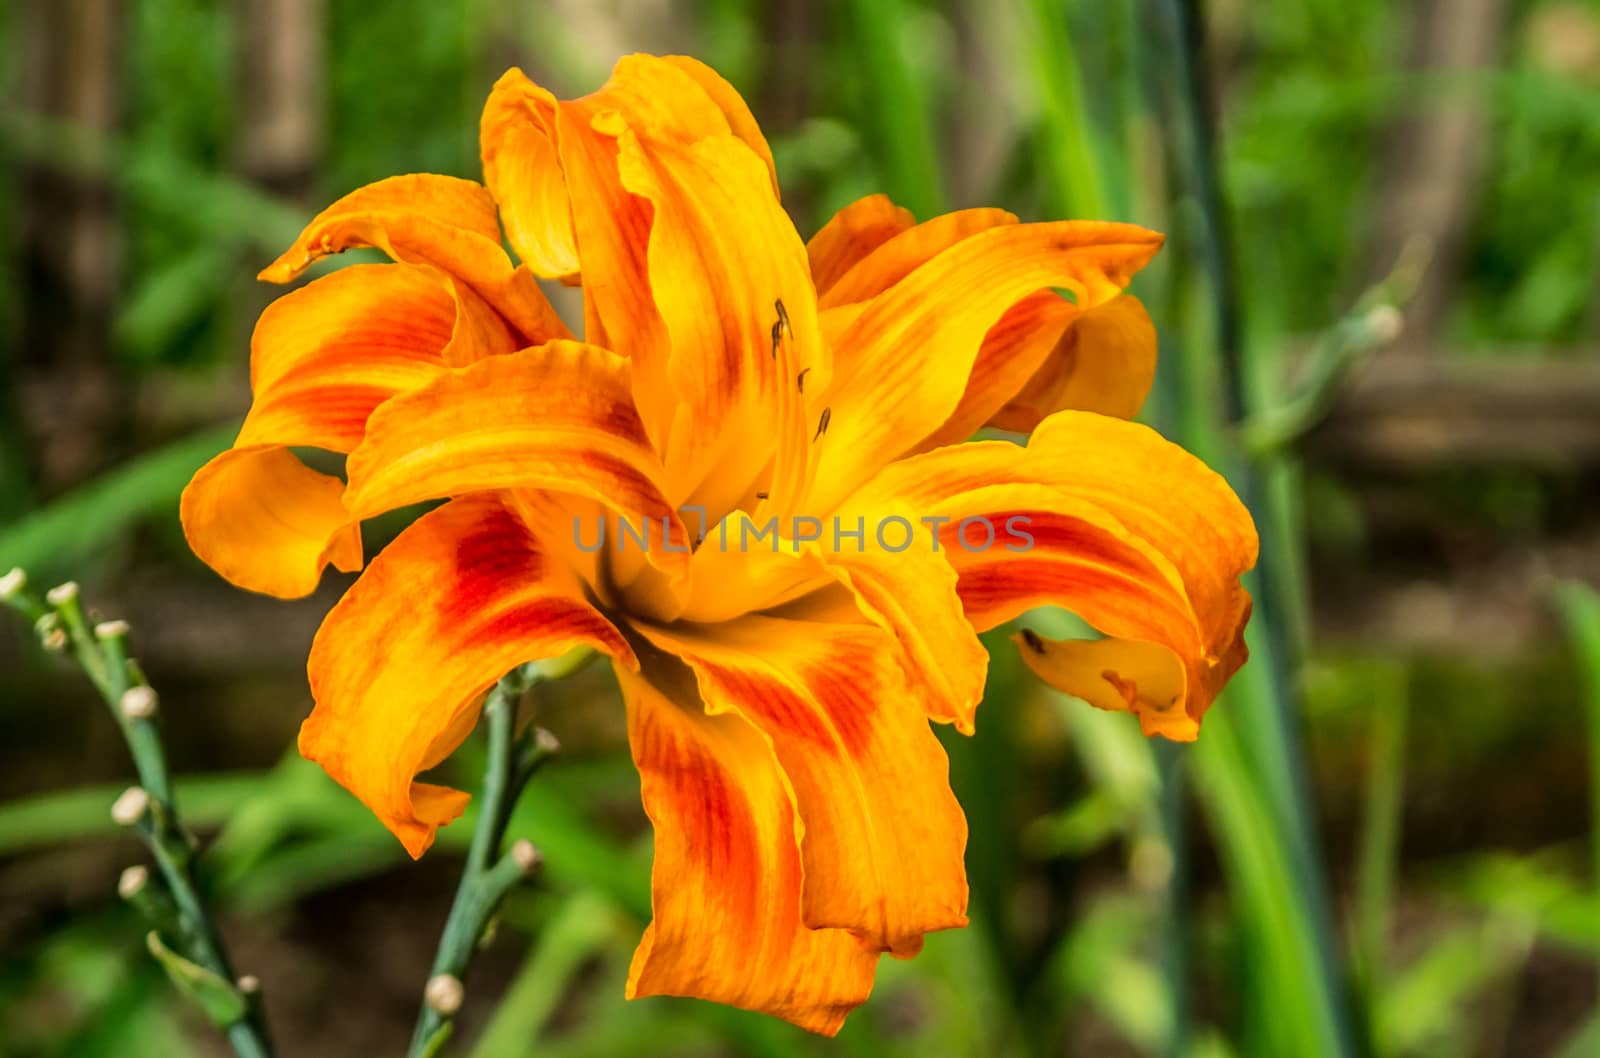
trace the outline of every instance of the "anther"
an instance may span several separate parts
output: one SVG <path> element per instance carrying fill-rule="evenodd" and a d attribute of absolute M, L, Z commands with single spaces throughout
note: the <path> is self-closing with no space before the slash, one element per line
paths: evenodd
<path fill-rule="evenodd" d="M 772 324 L 770 332 L 772 344 L 772 358 L 776 359 L 780 344 L 785 335 L 792 336 L 792 330 L 785 306 L 780 298 L 775 300 L 774 305 L 777 315 L 776 321 Z"/>
<path fill-rule="evenodd" d="M 50 589 L 46 594 L 46 600 L 53 606 L 60 606 L 68 604 L 76 600 L 79 594 L 79 587 L 76 582 L 68 581 Z"/>
<path fill-rule="evenodd" d="M 236 986 L 240 993 L 247 996 L 252 996 L 260 992 L 262 986 L 258 976 L 251 974 L 246 974 L 237 979 Z"/>
<path fill-rule="evenodd" d="M 0 600 L 9 600 L 22 591 L 27 586 L 27 578 L 24 571 L 20 567 L 12 569 L 0 577 Z"/>
<path fill-rule="evenodd" d="M 796 377 L 797 391 L 804 394 L 804 381 L 806 374 L 812 369 L 808 367 L 801 370 Z"/>
<path fill-rule="evenodd" d="M 757 500 L 767 500 L 769 497 L 769 493 L 765 492 L 758 492 L 754 494 Z"/>
<path fill-rule="evenodd" d="M 813 437 L 813 442 L 821 438 L 826 433 L 831 421 L 831 407 L 826 407 L 822 410 L 816 432 Z"/>
<path fill-rule="evenodd" d="M 1031 629 L 1025 628 L 1021 630 L 1022 638 L 1027 647 L 1035 653 L 1042 655 L 1046 653 L 1046 645 L 1040 636 Z"/>

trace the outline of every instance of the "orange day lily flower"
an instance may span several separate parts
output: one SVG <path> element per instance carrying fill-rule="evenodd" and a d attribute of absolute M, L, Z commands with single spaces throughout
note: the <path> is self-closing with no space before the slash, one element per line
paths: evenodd
<path fill-rule="evenodd" d="M 608 655 L 621 685 L 645 808 L 654 826 L 653 919 L 632 961 L 628 995 L 692 995 L 774 1014 L 826 1034 L 868 996 L 879 954 L 914 955 L 928 932 L 966 923 L 965 825 L 930 719 L 971 732 L 988 660 L 977 634 L 1044 604 L 1072 609 L 1107 637 L 1093 641 L 1019 640 L 1028 665 L 1049 684 L 1105 709 L 1133 711 L 1147 733 L 1192 740 L 1207 707 L 1244 658 L 1249 598 L 1238 581 L 1257 553 L 1252 520 L 1220 476 L 1131 417 L 1152 381 L 1156 335 L 1140 303 L 1122 291 L 1163 239 L 1132 224 L 1077 222 L 1023 223 L 1000 209 L 969 209 L 920 223 L 879 195 L 849 205 L 804 243 L 780 203 L 771 153 L 744 101 L 695 59 L 630 56 L 594 95 L 562 102 L 513 69 L 494 86 L 480 125 L 485 183 L 434 175 L 397 176 L 353 191 L 320 214 L 261 278 L 288 283 L 317 258 L 356 246 L 381 249 L 394 263 L 348 266 L 285 295 L 263 313 L 252 340 L 253 405 L 235 445 L 197 473 L 182 499 L 183 524 L 194 551 L 235 585 L 287 598 L 311 592 L 325 567 L 362 568 L 361 521 L 397 507 L 443 499 L 378 554 L 321 625 L 308 664 L 315 704 L 298 745 L 374 811 L 415 857 L 462 811 L 468 795 L 414 778 L 447 757 L 473 728 L 486 691 L 513 666 L 585 646 Z M 585 333 L 577 339 L 549 307 L 537 278 L 582 286 Z M 346 453 L 346 481 L 308 468 L 290 445 Z M 965 440 L 985 424 L 1029 435 L 1027 443 Z M 653 535 L 594 546 L 604 524 Z"/>

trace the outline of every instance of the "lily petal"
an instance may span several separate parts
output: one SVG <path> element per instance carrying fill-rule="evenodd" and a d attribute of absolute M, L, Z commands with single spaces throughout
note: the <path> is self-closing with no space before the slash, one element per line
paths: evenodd
<path fill-rule="evenodd" d="M 921 514 L 908 508 L 874 505 L 870 516 L 853 523 L 850 516 L 860 517 L 858 507 L 837 516 L 849 529 L 860 528 L 868 538 L 862 547 L 845 546 L 831 552 L 818 549 L 824 566 L 852 592 L 862 612 L 892 637 L 893 648 L 927 717 L 942 723 L 952 723 L 964 734 L 974 733 L 974 715 L 985 687 L 989 657 L 963 609 L 957 573 L 945 556 L 929 547 L 927 527 L 916 524 Z M 909 548 L 894 550 L 907 532 L 913 537 Z M 906 529 L 890 521 L 896 517 L 904 519 Z"/>
<path fill-rule="evenodd" d="M 494 200 L 480 183 L 431 174 L 414 174 L 388 178 L 350 192 L 316 216 L 287 251 L 260 273 L 259 278 L 273 283 L 288 283 L 318 258 L 356 247 L 379 248 L 397 262 L 430 265 L 461 280 L 494 308 L 520 333 L 526 345 L 571 336 L 539 288 L 530 268 L 513 268 L 501 245 Z"/>
<path fill-rule="evenodd" d="M 886 195 L 874 194 L 862 198 L 839 210 L 806 244 L 814 283 L 820 296 L 824 296 L 851 267 L 889 239 L 913 226 L 916 221 L 909 210 L 895 205 Z"/>
<path fill-rule="evenodd" d="M 564 103 L 514 67 L 498 80 L 487 102 L 480 123 L 480 148 L 487 186 L 497 202 L 508 240 L 520 259 L 539 275 L 576 284 L 583 270 L 573 214 L 579 212 L 589 270 L 602 286 L 607 282 L 599 257 L 612 257 L 615 249 L 594 226 L 604 222 L 604 212 L 590 209 L 595 200 L 614 200 L 617 184 L 613 147 L 610 165 L 605 163 L 606 137 L 595 131 L 593 121 L 610 111 L 624 116 L 649 138 L 688 143 L 705 136 L 732 133 L 747 142 L 766 163 L 774 193 L 777 187 L 771 152 L 752 114 L 732 86 L 706 65 L 689 57 L 633 55 L 620 59 L 605 87 L 582 99 Z M 590 328 L 589 339 L 611 345 L 602 329 Z M 569 193 L 569 185 L 577 188 L 579 203 Z"/>
<path fill-rule="evenodd" d="M 680 520 L 659 489 L 660 466 L 631 402 L 628 361 L 595 346 L 557 340 L 533 349 L 487 359 L 388 401 L 369 420 L 364 441 L 348 458 L 346 504 L 353 517 L 362 518 L 412 503 L 499 489 L 546 489 L 600 501 L 638 527 L 648 523 L 671 534 L 668 547 L 657 542 L 648 555 L 653 563 L 673 568 L 687 563 L 689 542 Z"/>
<path fill-rule="evenodd" d="M 1256 560 L 1256 537 L 1249 515 L 1220 476 L 1146 427 L 1088 413 L 1066 411 L 1044 420 L 1025 450 L 1001 441 L 958 445 L 898 461 L 849 500 L 849 510 L 915 510 L 922 516 L 952 519 L 941 527 L 942 552 L 959 577 L 958 590 L 969 622 L 980 632 L 1039 605 L 1063 605 L 1109 636 L 1142 646 L 1081 647 L 1050 644 L 1032 635 L 1030 665 L 1062 689 L 1098 704 L 1137 710 L 1147 732 L 1191 739 L 1212 699 L 1247 656 L 1242 635 L 1250 600 L 1238 579 Z"/>
<path fill-rule="evenodd" d="M 1161 245 L 1162 236 L 1132 225 L 1085 222 L 1005 225 L 968 237 L 924 264 L 869 303 L 840 338 L 834 383 L 817 401 L 831 409 L 830 428 L 818 441 L 817 468 L 807 507 L 829 510 L 890 460 L 912 448 L 948 420 L 960 402 L 985 335 L 1018 302 L 1051 286 L 1071 289 L 1081 309 L 1095 306 L 1115 297 Z"/>
<path fill-rule="evenodd" d="M 617 630 L 585 601 L 574 574 L 547 557 L 525 524 L 501 498 L 490 495 L 453 501 L 421 517 L 385 548 L 323 622 L 312 647 L 307 669 L 316 706 L 300 730 L 299 749 L 364 802 L 416 858 L 432 844 L 436 828 L 459 816 L 469 798 L 464 792 L 416 781 L 415 775 L 448 757 L 472 729 L 485 692 L 514 666 L 587 644 L 629 665 L 637 663 Z"/>
<path fill-rule="evenodd" d="M 701 708 L 691 674 L 673 659 L 645 657 L 645 676 L 616 667 L 627 708 L 629 741 L 641 778 L 641 797 L 655 830 L 652 900 L 653 919 L 633 957 L 626 996 L 673 995 L 697 997 L 779 1016 L 813 1032 L 833 1035 L 847 1014 L 869 996 L 877 957 L 845 930 L 808 928 L 801 922 L 802 870 L 798 842 L 799 825 L 789 791 L 766 738 L 738 715 L 707 716 Z"/>
<path fill-rule="evenodd" d="M 652 430 L 652 436 L 665 439 L 662 458 L 670 472 L 669 494 L 721 515 L 741 499 L 773 458 L 773 445 L 751 442 L 777 433 L 778 466 L 770 490 L 792 503 L 804 477 L 810 438 L 798 376 L 806 375 L 805 386 L 826 386 L 829 373 L 804 246 L 771 189 L 769 172 L 750 146 L 731 136 L 709 137 L 687 146 L 648 145 L 630 130 L 621 134 L 619 164 L 624 187 L 651 203 L 653 216 L 648 249 L 649 285 L 671 346 L 665 373 L 669 402 L 663 406 L 656 363 L 640 362 L 634 384 L 642 414 L 671 414 L 669 428 Z"/>
<path fill-rule="evenodd" d="M 711 101 L 722 113 L 732 134 L 746 143 L 764 163 L 770 175 L 774 196 L 780 193 L 775 163 L 771 150 L 752 111 L 737 90 L 710 66 L 692 56 L 668 55 L 660 60 L 678 69 L 693 79 Z"/>
<path fill-rule="evenodd" d="M 1008 211 L 992 208 L 976 208 L 944 214 L 896 233 L 856 261 L 820 295 L 820 304 L 824 309 L 870 299 L 892 287 L 925 263 L 969 237 L 980 232 L 1017 223 L 1017 217 Z"/>
<path fill-rule="evenodd" d="M 233 585 L 280 598 L 300 598 L 315 590 L 325 567 L 330 563 L 346 573 L 361 569 L 363 557 L 358 525 L 349 518 L 341 499 L 344 484 L 336 477 L 311 470 L 294 453 L 279 445 L 236 447 L 218 455 L 199 470 L 181 495 L 180 514 L 186 538 L 198 557 Z"/>
<path fill-rule="evenodd" d="M 927 932 L 965 925 L 967 892 L 963 859 L 966 822 L 949 786 L 947 758 L 912 695 L 882 631 L 863 623 L 832 623 L 751 615 L 720 625 L 634 626 L 657 647 L 681 658 L 696 674 L 700 695 L 710 715 L 735 714 L 765 735 L 792 790 L 801 826 L 802 917 L 807 927 L 847 929 L 872 950 L 914 955 Z"/>
<path fill-rule="evenodd" d="M 1059 410 L 1081 410 L 1127 419 L 1137 415 L 1154 381 L 1158 346 L 1156 331 L 1141 301 L 1126 293 L 1086 312 L 1074 312 L 1057 342 L 1026 383 L 998 410 L 984 418 L 991 426 L 1022 433 L 1031 432 L 1045 417 Z M 961 440 L 976 428 L 969 419 L 955 427 L 967 432 L 949 440 Z M 974 369 L 974 379 L 984 375 L 987 345 Z M 993 401 L 992 396 L 973 410 L 973 418 L 983 413 Z M 952 420 L 962 418 L 960 409 Z"/>
<path fill-rule="evenodd" d="M 485 182 L 497 205 L 507 240 L 521 261 L 541 276 L 576 282 L 580 269 L 565 178 L 555 138 L 556 111 L 560 105 L 552 93 L 531 81 L 519 68 L 511 68 L 495 83 L 480 119 L 480 146 Z"/>
<path fill-rule="evenodd" d="M 280 597 L 300 597 L 314 590 L 326 563 L 347 571 L 361 568 L 360 532 L 339 499 L 344 486 L 337 477 L 307 468 L 286 446 L 305 446 L 347 453 L 360 442 L 371 410 L 396 393 L 423 385 L 443 370 L 443 351 L 452 347 L 463 357 L 499 351 L 471 320 L 477 310 L 464 304 L 471 292 L 453 292 L 433 270 L 403 265 L 358 265 L 318 280 L 277 300 L 262 313 L 252 337 L 252 406 L 233 448 L 208 462 L 186 488 L 179 508 L 185 533 L 195 553 L 233 584 Z"/>

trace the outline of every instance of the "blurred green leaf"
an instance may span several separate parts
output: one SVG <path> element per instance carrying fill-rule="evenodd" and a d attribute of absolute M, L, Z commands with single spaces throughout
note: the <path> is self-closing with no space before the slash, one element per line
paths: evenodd
<path fill-rule="evenodd" d="M 0 530 L 0 565 L 21 567 L 42 582 L 83 568 L 96 554 L 127 533 L 136 521 L 162 514 L 174 515 L 180 494 L 196 470 L 212 456 L 229 446 L 237 432 L 236 424 L 205 430 L 144 454 Z"/>

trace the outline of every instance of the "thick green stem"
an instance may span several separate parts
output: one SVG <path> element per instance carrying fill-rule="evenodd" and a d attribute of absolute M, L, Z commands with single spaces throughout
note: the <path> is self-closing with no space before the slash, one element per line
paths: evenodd
<path fill-rule="evenodd" d="M 1384 986 L 1389 918 L 1399 844 L 1402 809 L 1406 735 L 1409 708 L 1408 675 L 1402 666 L 1384 663 L 1374 671 L 1372 731 L 1365 814 L 1362 826 L 1357 885 L 1357 914 L 1359 963 L 1369 1007 Z"/>
<path fill-rule="evenodd" d="M 123 733 L 141 783 L 124 794 L 113 808 L 113 817 L 136 830 L 155 860 L 167 894 L 150 891 L 147 877 L 124 893 L 133 905 L 153 912 L 150 921 L 159 933 L 173 931 L 172 912 L 176 912 L 176 937 L 181 953 L 170 956 L 194 971 L 237 999 L 231 1015 L 219 1024 L 239 1058 L 270 1058 L 272 1053 L 254 989 L 248 997 L 238 988 L 223 942 L 200 896 L 195 873 L 195 843 L 181 822 L 156 723 L 157 697 L 126 652 L 127 624 L 114 620 L 90 629 L 75 583 L 63 584 L 47 593 L 48 608 L 30 591 L 20 569 L 0 577 L 0 599 L 42 628 L 47 646 L 67 646 L 106 702 Z"/>
<path fill-rule="evenodd" d="M 542 731 L 532 729 L 520 738 L 515 733 L 516 708 L 523 691 L 543 677 L 535 666 L 523 666 L 501 679 L 482 708 L 488 739 L 487 761 L 477 820 L 460 883 L 444 927 L 409 1051 L 410 1058 L 426 1058 L 439 1054 L 450 1035 L 462 995 L 462 983 L 471 960 L 493 916 L 508 891 L 539 867 L 539 855 L 530 843 L 519 841 L 504 855 L 500 850 L 511 812 L 525 783 L 556 749 L 555 741 Z"/>

